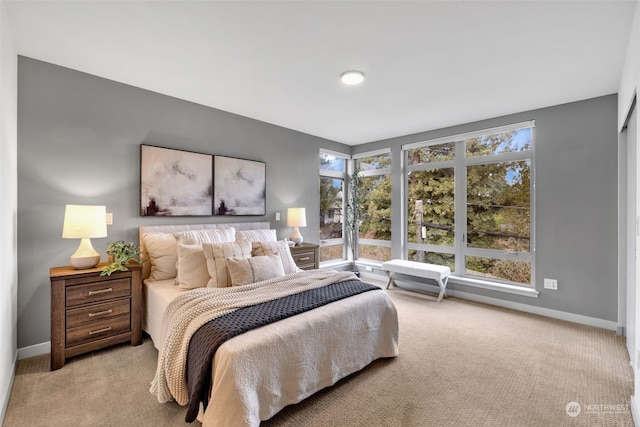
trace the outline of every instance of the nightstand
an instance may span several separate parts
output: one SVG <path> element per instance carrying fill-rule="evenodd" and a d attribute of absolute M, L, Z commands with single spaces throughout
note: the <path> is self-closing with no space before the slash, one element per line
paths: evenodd
<path fill-rule="evenodd" d="M 129 271 L 113 273 L 109 276 L 100 276 L 100 272 L 107 263 L 102 263 L 91 269 L 77 270 L 69 266 L 50 268 L 51 292 L 51 370 L 60 369 L 68 358 L 122 342 L 131 341 L 132 345 L 138 345 L 142 343 L 141 326 L 142 301 L 141 264 L 128 264 Z"/>
<path fill-rule="evenodd" d="M 302 244 L 295 246 L 291 247 L 290 250 L 294 261 L 299 268 L 305 270 L 315 269 L 319 268 L 319 245 L 310 243 L 303 242 Z"/>

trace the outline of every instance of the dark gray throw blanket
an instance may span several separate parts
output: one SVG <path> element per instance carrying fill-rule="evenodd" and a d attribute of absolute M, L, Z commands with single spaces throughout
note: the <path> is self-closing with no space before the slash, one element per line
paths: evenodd
<path fill-rule="evenodd" d="M 193 336 L 189 344 L 187 364 L 187 381 L 189 396 L 188 408 L 185 420 L 190 423 L 196 419 L 200 402 L 207 407 L 211 378 L 212 362 L 216 351 L 225 341 L 242 333 L 315 308 L 355 295 L 380 288 L 361 281 L 349 280 L 306 291 L 271 301 L 239 309 L 214 319 L 199 328 Z"/>

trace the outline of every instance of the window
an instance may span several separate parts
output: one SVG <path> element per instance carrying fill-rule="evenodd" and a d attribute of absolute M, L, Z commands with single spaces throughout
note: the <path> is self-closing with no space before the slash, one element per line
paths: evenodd
<path fill-rule="evenodd" d="M 416 261 L 448 265 L 457 276 L 529 286 L 533 283 L 532 201 L 533 139 L 534 122 L 527 122 L 489 130 L 403 146 L 405 165 L 407 258 Z"/>
<path fill-rule="evenodd" d="M 361 207 L 361 220 L 359 226 L 357 259 L 383 262 L 392 258 L 391 253 L 391 157 L 389 149 L 379 151 L 354 155 L 354 164 L 358 171 L 359 178 L 358 187 L 362 202 Z"/>
<path fill-rule="evenodd" d="M 320 244 L 320 262 L 326 262 L 344 260 L 346 256 L 344 236 L 344 200 L 347 155 L 325 151 L 320 151 L 320 163 L 320 234 L 319 238 Z"/>

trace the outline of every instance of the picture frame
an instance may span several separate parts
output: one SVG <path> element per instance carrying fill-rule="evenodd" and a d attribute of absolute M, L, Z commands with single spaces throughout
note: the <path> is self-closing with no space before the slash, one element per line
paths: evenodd
<path fill-rule="evenodd" d="M 214 175 L 213 180 L 214 185 L 213 192 L 213 214 L 217 216 L 231 216 L 266 215 L 266 166 L 265 162 L 215 155 L 213 170 Z"/>
<path fill-rule="evenodd" d="M 141 144 L 140 149 L 140 216 L 211 216 L 213 212 L 213 155 Z"/>

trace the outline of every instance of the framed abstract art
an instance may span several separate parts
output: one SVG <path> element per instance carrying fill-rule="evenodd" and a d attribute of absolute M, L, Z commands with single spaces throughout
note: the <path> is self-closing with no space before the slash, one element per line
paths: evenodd
<path fill-rule="evenodd" d="M 140 216 L 211 216 L 213 212 L 213 190 L 212 181 L 213 155 L 205 154 L 141 144 L 140 162 Z"/>
<path fill-rule="evenodd" d="M 262 162 L 215 155 L 214 159 L 213 174 L 213 209 L 214 215 L 266 215 L 266 164 Z"/>

